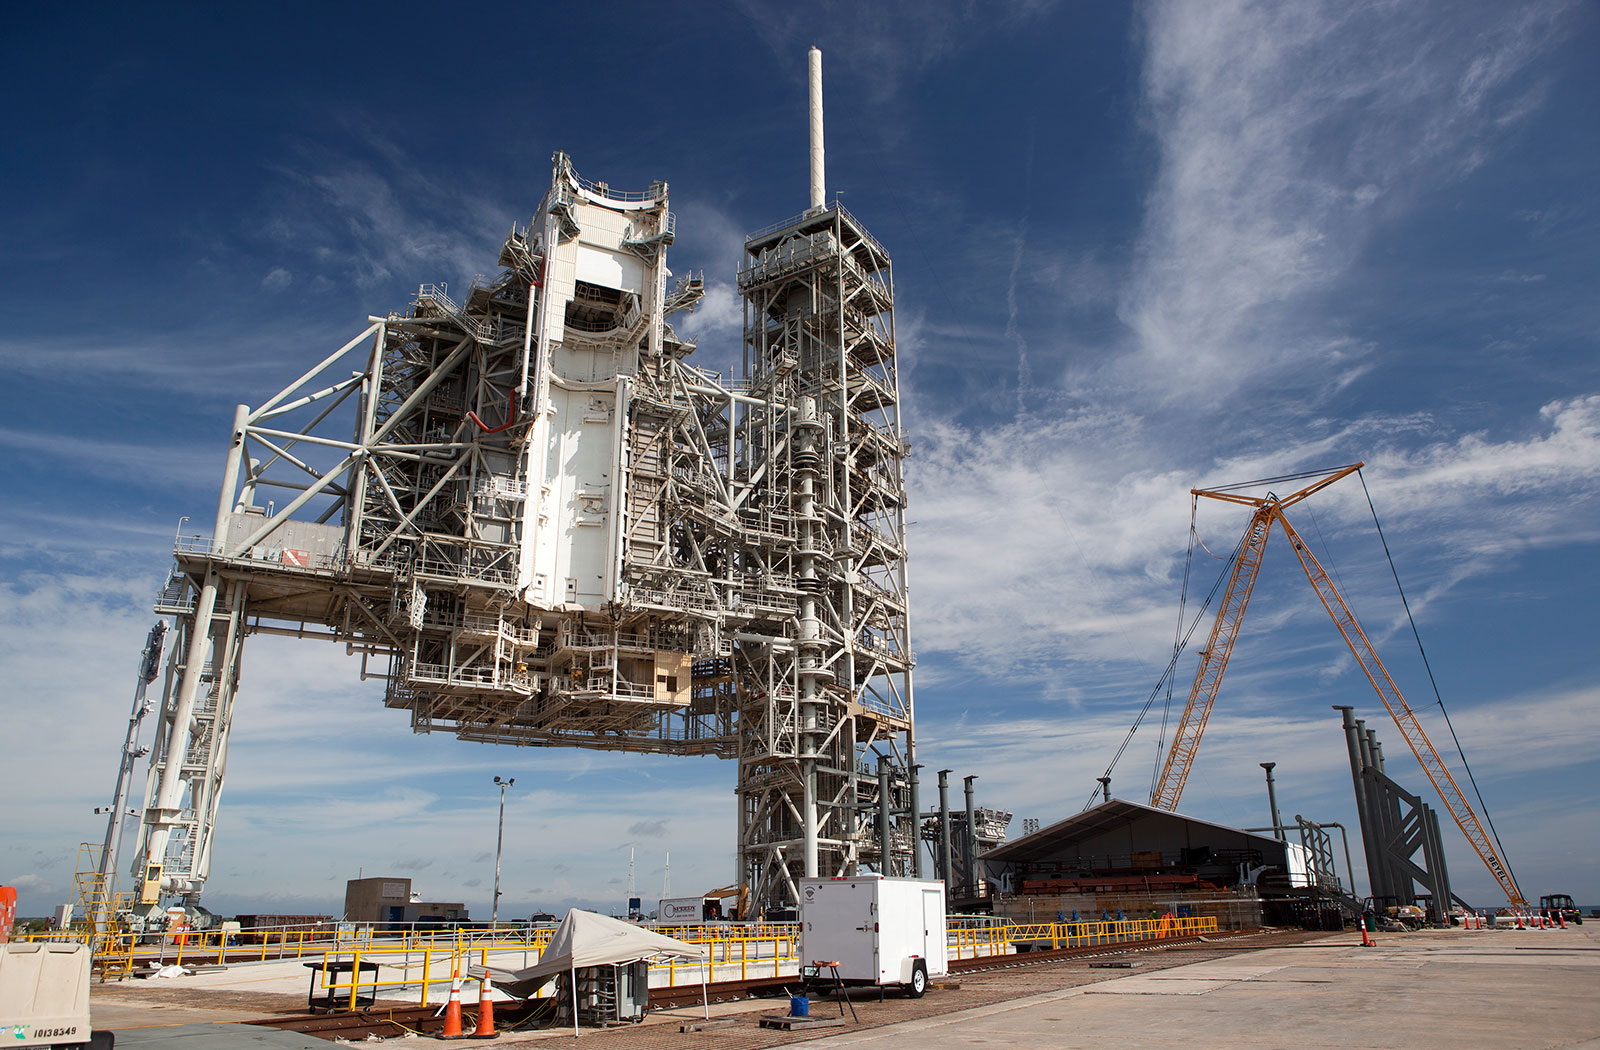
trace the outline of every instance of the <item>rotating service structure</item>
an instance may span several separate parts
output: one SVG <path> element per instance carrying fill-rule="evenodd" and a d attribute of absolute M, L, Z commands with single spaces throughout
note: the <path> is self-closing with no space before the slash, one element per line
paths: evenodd
<path fill-rule="evenodd" d="M 198 897 L 207 877 L 245 638 L 254 633 L 335 640 L 360 657 L 362 677 L 383 680 L 385 705 L 409 712 L 414 729 L 489 743 L 716 756 L 737 760 L 737 877 L 753 910 L 792 909 L 801 877 L 857 874 L 917 875 L 912 669 L 907 598 L 903 460 L 890 256 L 840 204 L 821 205 L 749 236 L 737 281 L 744 302 L 743 375 L 733 379 L 688 363 L 694 347 L 668 323 L 703 297 L 700 275 L 672 276 L 665 259 L 676 232 L 665 182 L 631 194 L 579 178 L 566 154 L 556 154 L 551 184 L 533 221 L 506 237 L 497 276 L 477 278 L 458 303 L 443 285 L 422 285 L 408 309 L 379 318 L 261 406 L 237 408 L 212 537 L 179 538 L 174 571 L 156 606 L 175 620 L 146 792 L 136 878 L 141 906 Z"/>

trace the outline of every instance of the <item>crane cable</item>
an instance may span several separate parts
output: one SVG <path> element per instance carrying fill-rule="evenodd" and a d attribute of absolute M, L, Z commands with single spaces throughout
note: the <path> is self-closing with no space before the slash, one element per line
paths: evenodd
<path fill-rule="evenodd" d="M 1200 609 L 1192 620 L 1180 643 L 1175 645 L 1173 655 L 1107 767 L 1104 776 L 1109 776 L 1155 701 L 1161 694 L 1164 685 L 1173 672 L 1182 653 L 1223 583 L 1231 574 L 1232 567 L 1242 552 L 1250 533 L 1247 529 L 1237 543 L 1224 565 Z M 1091 793 L 1082 809 L 1087 810 L 1093 806 L 1095 798 L 1100 792 L 1098 785 Z"/>
<path fill-rule="evenodd" d="M 1175 625 L 1174 644 L 1175 654 L 1179 651 L 1194 547 L 1198 539 L 1196 524 L 1198 496 L 1191 494 L 1191 520 L 1182 587 L 1180 593 L 1180 604 Z M 1169 722 L 1175 676 L 1167 675 L 1163 712 L 1153 762 L 1150 791 L 1152 799 L 1155 794 L 1161 766 L 1161 758 L 1165 745 L 1165 736 Z"/>
<path fill-rule="evenodd" d="M 1357 470 L 1370 511 L 1387 559 L 1436 700 L 1478 801 L 1489 830 L 1494 837 L 1500 860 L 1513 882 L 1517 881 L 1486 805 L 1444 704 L 1401 583 L 1397 571 L 1362 472 Z"/>

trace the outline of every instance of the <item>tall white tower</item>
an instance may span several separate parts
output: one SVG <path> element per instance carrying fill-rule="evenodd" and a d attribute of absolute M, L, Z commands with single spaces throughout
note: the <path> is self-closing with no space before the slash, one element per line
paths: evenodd
<path fill-rule="evenodd" d="M 157 607 L 179 621 L 150 775 L 139 876 L 143 903 L 199 894 L 206 877 L 245 636 L 265 632 L 335 639 L 362 656 L 363 676 L 384 680 L 386 705 L 409 711 L 415 729 L 493 743 L 719 755 L 738 760 L 737 869 L 750 910 L 784 911 L 797 901 L 796 877 L 870 869 L 905 875 L 917 867 L 903 460 L 889 256 L 851 214 L 822 202 L 820 55 L 813 50 L 813 207 L 749 237 L 738 283 L 745 302 L 744 376 L 732 380 L 689 364 L 694 346 L 674 333 L 669 318 L 699 302 L 704 281 L 693 273 L 669 282 L 666 253 L 676 234 L 665 182 L 631 193 L 580 178 L 564 153 L 555 155 L 550 186 L 533 221 L 507 236 L 497 276 L 477 279 L 458 302 L 442 285 L 423 284 L 408 309 L 381 318 L 259 408 L 238 408 L 213 537 L 179 540 L 175 573 Z M 259 495 L 269 487 L 290 493 L 283 509 L 269 514 Z"/>

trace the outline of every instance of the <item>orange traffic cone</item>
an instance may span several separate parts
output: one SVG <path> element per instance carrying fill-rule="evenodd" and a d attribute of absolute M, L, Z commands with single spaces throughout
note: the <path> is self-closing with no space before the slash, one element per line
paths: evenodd
<path fill-rule="evenodd" d="M 490 976 L 486 973 L 480 980 L 480 996 L 477 1025 L 470 1038 L 477 1039 L 491 1039 L 497 1036 L 494 1026 L 492 998 L 492 986 Z"/>
<path fill-rule="evenodd" d="M 458 1039 L 465 1038 L 462 1027 L 460 994 L 461 982 L 460 974 L 455 974 L 452 978 L 450 997 L 444 1013 L 445 1021 L 440 1037 L 444 1039 Z"/>
<path fill-rule="evenodd" d="M 1525 928 L 1523 924 L 1522 913 L 1519 911 L 1515 913 L 1516 917 L 1516 924 L 1515 928 L 1518 930 L 1522 930 Z"/>
<path fill-rule="evenodd" d="M 1556 913 L 1560 929 L 1566 929 L 1566 925 L 1564 919 L 1564 912 L 1558 909 Z"/>
<path fill-rule="evenodd" d="M 1361 947 L 1371 947 L 1375 946 L 1375 942 L 1369 934 L 1367 925 L 1364 915 L 1360 920 L 1360 925 L 1362 937 Z"/>

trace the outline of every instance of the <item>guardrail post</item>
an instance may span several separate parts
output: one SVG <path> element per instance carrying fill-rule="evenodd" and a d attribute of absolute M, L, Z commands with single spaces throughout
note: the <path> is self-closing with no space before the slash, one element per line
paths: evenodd
<path fill-rule="evenodd" d="M 350 1009 L 353 1013 L 356 1008 L 356 1004 L 359 982 L 361 953 L 359 947 L 354 950 L 351 965 L 351 976 Z"/>

